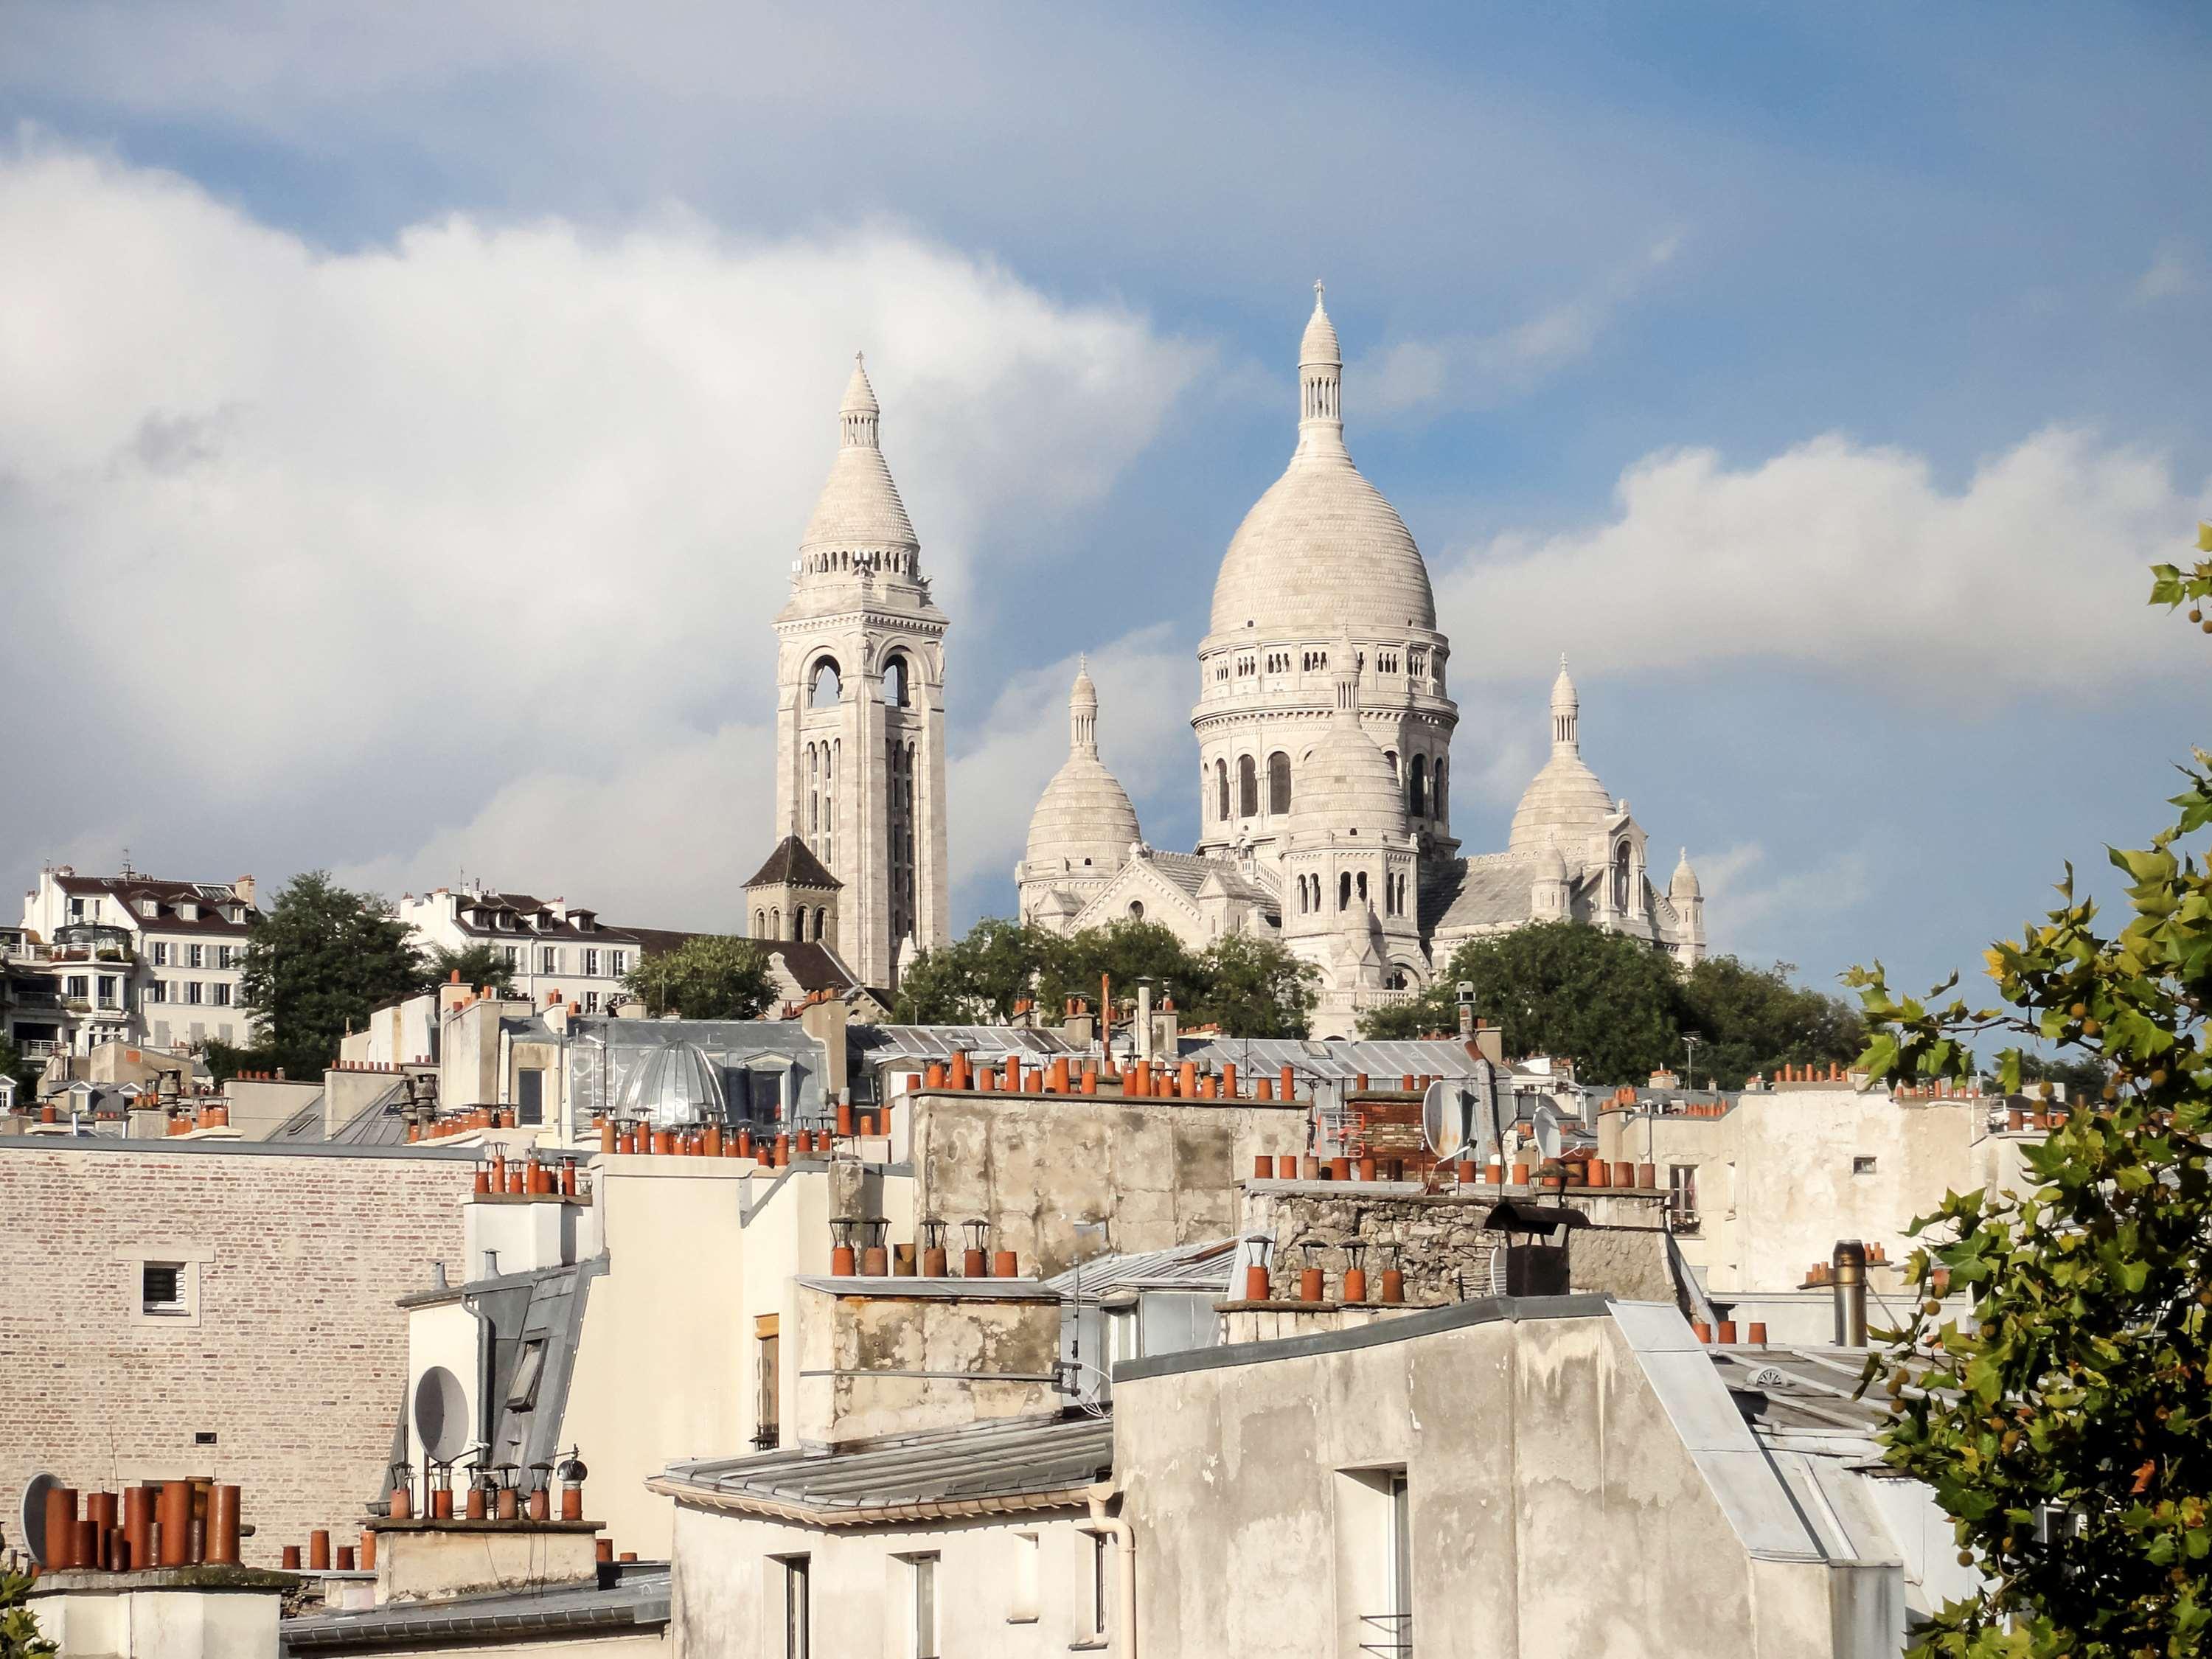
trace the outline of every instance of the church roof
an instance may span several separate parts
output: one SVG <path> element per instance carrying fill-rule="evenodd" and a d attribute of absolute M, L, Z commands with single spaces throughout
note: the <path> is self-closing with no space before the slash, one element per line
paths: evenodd
<path fill-rule="evenodd" d="M 1248 875 L 1239 862 L 1231 860 L 1209 858 L 1203 855 L 1155 851 L 1150 854 L 1150 862 L 1166 878 L 1194 898 L 1200 892 L 1209 877 L 1218 878 L 1228 897 L 1271 907 L 1279 901 L 1279 894 L 1258 874 Z"/>
<path fill-rule="evenodd" d="M 1344 446 L 1340 417 L 1302 420 L 1298 444 L 1285 471 L 1251 508 L 1230 544 L 1218 574 L 1210 626 L 1215 635 L 1250 628 L 1263 635 L 1323 639 L 1346 625 L 1359 637 L 1395 634 L 1407 628 L 1433 630 L 1437 621 L 1429 574 L 1415 542 L 1395 508 L 1358 471 Z M 1311 363 L 1326 380 L 1334 410 L 1337 337 L 1318 301 L 1301 349 L 1302 367 Z"/>
<path fill-rule="evenodd" d="M 835 890 L 843 884 L 824 867 L 800 838 L 788 835 L 777 843 L 757 873 L 744 884 L 747 889 L 765 885 L 787 885 Z"/>
<path fill-rule="evenodd" d="M 1509 851 L 1534 854 L 1549 840 L 1579 854 L 1588 836 L 1603 831 L 1613 813 L 1613 802 L 1602 784 L 1577 752 L 1557 750 L 1530 781 L 1516 809 L 1509 838 Z"/>
<path fill-rule="evenodd" d="M 864 368 L 858 360 L 839 412 L 841 444 L 799 545 L 802 550 L 819 549 L 836 550 L 888 549 L 918 550 L 916 535 L 878 446 L 878 406 Z"/>
<path fill-rule="evenodd" d="M 1419 896 L 1420 929 L 1424 935 L 1525 922 L 1531 919 L 1533 888 L 1540 872 L 1537 860 L 1506 854 L 1455 860 L 1425 869 Z"/>

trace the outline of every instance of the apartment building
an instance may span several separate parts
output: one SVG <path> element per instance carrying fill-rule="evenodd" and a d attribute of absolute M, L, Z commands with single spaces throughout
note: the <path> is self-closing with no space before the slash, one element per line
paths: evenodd
<path fill-rule="evenodd" d="M 686 935 L 613 927 L 601 922 L 596 911 L 563 901 L 493 890 L 476 884 L 402 896 L 397 912 L 425 955 L 441 948 L 458 953 L 483 945 L 502 953 L 512 971 L 516 993 L 535 1005 L 556 990 L 590 1015 L 620 1001 L 621 983 L 647 951 L 669 948 Z"/>

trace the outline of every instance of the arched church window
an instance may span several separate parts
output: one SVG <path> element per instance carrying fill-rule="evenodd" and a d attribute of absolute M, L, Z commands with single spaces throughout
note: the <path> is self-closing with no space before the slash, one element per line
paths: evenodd
<path fill-rule="evenodd" d="M 1629 898 L 1631 888 L 1631 847 L 1628 841 L 1624 840 L 1617 845 L 1613 867 L 1613 903 L 1615 910 L 1626 912 L 1630 908 Z"/>
<path fill-rule="evenodd" d="M 792 921 L 792 939 L 795 942 L 804 942 L 805 939 L 805 928 L 806 915 L 804 907 L 795 907 Z"/>
<path fill-rule="evenodd" d="M 1417 755 L 1413 757 L 1411 768 L 1410 810 L 1413 817 L 1425 816 L 1427 807 L 1428 781 L 1427 763 L 1425 757 Z"/>
<path fill-rule="evenodd" d="M 1231 816 L 1231 799 L 1229 777 L 1225 761 L 1216 759 L 1215 770 L 1218 794 L 1218 816 L 1224 823 Z"/>
<path fill-rule="evenodd" d="M 1400 781 L 1400 763 L 1398 753 L 1394 750 L 1385 750 L 1385 759 L 1394 781 Z"/>
<path fill-rule="evenodd" d="M 1440 757 L 1436 764 L 1433 785 L 1433 816 L 1439 821 L 1449 820 L 1446 774 L 1446 762 Z"/>
<path fill-rule="evenodd" d="M 1369 897 L 1368 874 L 1363 871 L 1357 873 L 1355 880 L 1355 896 L 1364 907 Z"/>
<path fill-rule="evenodd" d="M 827 914 L 826 908 L 817 908 L 814 913 L 813 938 L 817 942 L 827 942 L 826 929 Z"/>
<path fill-rule="evenodd" d="M 1286 814 L 1291 806 L 1291 766 L 1288 754 L 1276 750 L 1268 757 L 1268 809 L 1271 814 Z"/>
<path fill-rule="evenodd" d="M 764 910 L 757 908 L 753 915 L 752 924 L 752 936 L 757 939 L 765 938 L 766 915 Z"/>
<path fill-rule="evenodd" d="M 1140 900 L 1132 900 L 1127 906 L 1127 915 L 1131 919 L 1141 921 L 1145 915 L 1145 907 Z"/>
<path fill-rule="evenodd" d="M 809 707 L 816 708 L 836 707 L 842 698 L 840 672 L 835 659 L 825 656 L 816 662 L 810 678 Z"/>
<path fill-rule="evenodd" d="M 883 678 L 884 702 L 888 707 L 902 708 L 908 707 L 909 693 L 908 662 L 902 655 L 894 654 L 886 662 Z"/>
<path fill-rule="evenodd" d="M 1352 876 L 1348 871 L 1340 873 L 1339 909 L 1342 911 L 1349 908 L 1352 894 Z"/>
<path fill-rule="evenodd" d="M 1386 977 L 1385 988 L 1393 991 L 1403 991 L 1409 988 L 1407 975 L 1402 969 L 1394 969 Z"/>
<path fill-rule="evenodd" d="M 1256 816 L 1259 811 L 1259 797 L 1256 767 L 1252 756 L 1245 755 L 1239 757 L 1237 773 L 1240 815 L 1247 818 Z"/>
<path fill-rule="evenodd" d="M 780 937 L 781 924 L 780 907 L 770 908 L 769 915 L 770 936 Z"/>

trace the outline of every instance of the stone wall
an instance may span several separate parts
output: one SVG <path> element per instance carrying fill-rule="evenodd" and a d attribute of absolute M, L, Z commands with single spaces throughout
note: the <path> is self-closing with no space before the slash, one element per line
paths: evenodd
<path fill-rule="evenodd" d="M 995 1093 L 946 1093 L 913 1096 L 912 1158 L 918 1182 L 918 1213 L 955 1224 L 976 1217 L 989 1222 L 994 1248 L 1016 1250 L 1024 1273 L 1046 1276 L 1064 1270 L 1075 1259 L 1076 1223 L 1105 1221 L 1114 1251 L 1143 1251 L 1230 1237 L 1238 1225 L 1240 1182 L 1259 1152 L 1279 1156 L 1304 1150 L 1307 1107 L 1206 1101 L 1122 1101 L 1119 1097 Z"/>
<path fill-rule="evenodd" d="M 1344 1246 L 1356 1240 L 1370 1246 L 1365 1261 L 1370 1297 L 1378 1294 L 1386 1254 L 1374 1246 L 1397 1243 L 1408 1304 L 1433 1305 L 1490 1296 L 1493 1256 L 1510 1237 L 1483 1224 L 1499 1200 L 1494 1193 L 1426 1193 L 1401 1183 L 1251 1182 L 1246 1186 L 1245 1234 L 1268 1232 L 1276 1240 L 1269 1280 L 1272 1299 L 1296 1300 L 1301 1267 L 1319 1266 L 1324 1272 L 1327 1297 L 1336 1299 L 1350 1259 Z M 1676 1298 L 1656 1203 L 1569 1192 L 1555 1200 L 1589 1217 L 1592 1224 L 1571 1231 L 1568 1259 L 1571 1290 L 1607 1291 L 1625 1299 L 1674 1302 Z"/>
<path fill-rule="evenodd" d="M 245 1143 L 189 1152 L 150 1143 L 28 1140 L 0 1145 L 0 1285 L 3 1285 L 8 1430 L 0 1435 L 0 1489 L 13 1494 L 41 1469 L 82 1490 L 112 1490 L 143 1480 L 201 1476 L 242 1485 L 247 1564 L 276 1565 L 281 1546 L 326 1525 L 345 1538 L 381 1482 L 406 1382 L 407 1327 L 394 1298 L 429 1284 L 435 1261 L 459 1278 L 471 1160 L 447 1152 L 386 1149 L 382 1156 L 286 1152 Z M 144 1313 L 140 1267 L 146 1260 L 183 1262 L 191 1310 L 180 1316 Z"/>

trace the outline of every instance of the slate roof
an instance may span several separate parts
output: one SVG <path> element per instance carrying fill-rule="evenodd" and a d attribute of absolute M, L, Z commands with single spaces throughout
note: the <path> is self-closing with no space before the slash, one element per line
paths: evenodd
<path fill-rule="evenodd" d="M 629 927 L 624 930 L 647 956 L 665 954 L 702 935 L 693 932 L 638 927 Z"/>
<path fill-rule="evenodd" d="M 805 991 L 829 989 L 841 994 L 860 986 L 857 975 L 828 947 L 815 942 L 763 940 L 762 944 L 769 955 L 779 958 L 793 980 Z"/>
<path fill-rule="evenodd" d="M 586 907 L 570 907 L 567 920 L 552 918 L 550 903 L 529 894 L 501 892 L 456 893 L 454 924 L 468 935 L 489 939 L 573 939 L 589 943 L 619 945 L 638 942 L 633 931 L 599 922 L 596 912 Z M 471 919 L 477 915 L 496 915 L 504 912 L 526 919 L 545 914 L 550 925 L 541 927 L 526 920 L 514 927 L 505 928 Z M 589 918 L 593 925 L 586 928 L 578 919 Z"/>
<path fill-rule="evenodd" d="M 1534 860 L 1508 854 L 1491 854 L 1455 860 L 1425 870 L 1419 901 L 1420 930 L 1425 937 L 1437 931 L 1524 922 L 1530 919 L 1532 891 L 1537 868 Z"/>
<path fill-rule="evenodd" d="M 1064 1296 L 1075 1294 L 1079 1287 L 1086 1298 L 1121 1291 L 1176 1286 L 1227 1291 L 1237 1256 L 1238 1240 L 1224 1238 L 1146 1252 L 1121 1253 L 1093 1258 L 1043 1281 L 1046 1286 Z"/>
<path fill-rule="evenodd" d="M 326 1137 L 324 1132 L 325 1095 L 319 1092 L 266 1138 L 276 1141 L 308 1141 L 335 1145 L 365 1146 L 395 1146 L 405 1144 L 405 1121 L 399 1109 L 409 1099 L 405 1079 L 402 1076 Z"/>
<path fill-rule="evenodd" d="M 1402 1076 L 1428 1074 L 1459 1077 L 1475 1076 L 1475 1063 L 1456 1037 L 1439 1040 L 1350 1040 L 1327 1042 L 1297 1039 L 1212 1039 L 1194 1044 L 1186 1038 L 1180 1056 L 1217 1069 L 1223 1061 L 1233 1061 L 1245 1076 L 1270 1075 L 1289 1064 L 1301 1077 L 1319 1077 L 1349 1081 L 1363 1072 L 1376 1087 L 1395 1087 Z"/>
<path fill-rule="evenodd" d="M 1021 1499 L 1071 1501 L 1064 1496 L 1110 1473 L 1114 1455 L 1111 1418 L 1078 1412 L 1070 1415 L 1031 1416 L 866 1440 L 830 1454 L 794 1447 L 744 1458 L 678 1462 L 648 1484 L 651 1488 L 693 1504 L 802 1518 L 823 1525 L 851 1524 L 894 1509 L 916 1520 L 986 1502 L 1019 1507 Z"/>
<path fill-rule="evenodd" d="M 1218 876 L 1230 896 L 1270 906 L 1278 902 L 1278 893 L 1261 878 L 1247 876 L 1237 862 L 1188 854 L 1153 851 L 1149 855 L 1149 862 L 1173 884 L 1194 898 L 1199 894 L 1209 876 Z"/>
<path fill-rule="evenodd" d="M 1813 1433 L 1869 1438 L 1887 1419 L 1887 1396 L 1876 1389 L 1863 1399 L 1855 1398 L 1867 1350 L 1794 1343 L 1787 1346 L 1741 1345 L 1711 1348 L 1712 1363 L 1755 1432 Z"/>
<path fill-rule="evenodd" d="M 146 933 L 202 932 L 242 937 L 246 933 L 256 907 L 246 905 L 247 921 L 237 922 L 228 921 L 216 907 L 241 902 L 233 884 L 178 881 L 134 875 L 125 877 L 82 877 L 56 876 L 56 884 L 63 892 L 75 896 L 99 895 L 116 898 L 126 912 L 133 927 Z M 200 915 L 188 921 L 177 914 L 176 905 L 188 900 L 200 907 Z M 143 900 L 155 901 L 158 913 L 150 918 L 139 914 Z"/>
<path fill-rule="evenodd" d="M 775 846 L 757 872 L 744 884 L 747 888 L 765 884 L 784 884 L 833 890 L 842 888 L 842 884 L 823 866 L 799 837 L 787 835 Z"/>
<path fill-rule="evenodd" d="M 504 1644 L 580 1639 L 588 1632 L 642 1632 L 666 1625 L 670 1616 L 671 1570 L 665 1562 L 617 1565 L 605 1589 L 599 1580 L 457 1596 L 420 1603 L 393 1602 L 354 1612 L 326 1613 L 285 1620 L 279 1627 L 281 1650 L 286 1654 L 363 1652 L 398 1647 L 409 1650 L 451 1644 L 475 1648 Z"/>

